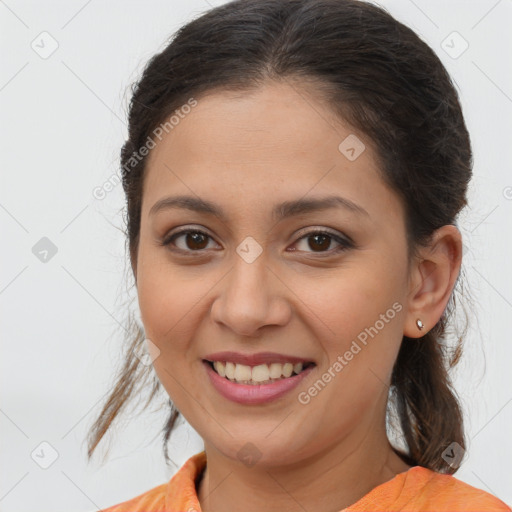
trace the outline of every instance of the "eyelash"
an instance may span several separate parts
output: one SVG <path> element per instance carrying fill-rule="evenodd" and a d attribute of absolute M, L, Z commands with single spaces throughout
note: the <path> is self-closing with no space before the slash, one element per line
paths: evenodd
<path fill-rule="evenodd" d="M 342 252 L 354 247 L 355 245 L 351 240 L 343 238 L 332 232 L 325 230 L 313 230 L 304 234 L 298 238 L 297 242 L 312 236 L 319 235 L 324 235 L 329 237 L 341 245 L 337 248 L 332 250 L 317 252 L 318 253 L 313 252 L 310 254 L 315 254 L 315 257 L 326 257 L 322 255 L 331 256 Z M 185 228 L 163 239 L 160 243 L 161 246 L 170 246 L 178 237 L 189 234 L 199 234 L 211 239 L 213 238 L 203 231 L 196 229 Z M 205 251 L 205 249 L 196 250 L 196 251 L 177 248 L 173 248 L 172 251 L 182 253 L 200 253 Z"/>

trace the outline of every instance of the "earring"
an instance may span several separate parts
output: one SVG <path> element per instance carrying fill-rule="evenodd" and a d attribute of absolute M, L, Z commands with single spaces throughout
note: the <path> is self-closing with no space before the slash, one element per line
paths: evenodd
<path fill-rule="evenodd" d="M 419 330 L 422 330 L 424 327 L 424 325 L 422 321 L 419 318 L 416 320 L 416 324 Z"/>

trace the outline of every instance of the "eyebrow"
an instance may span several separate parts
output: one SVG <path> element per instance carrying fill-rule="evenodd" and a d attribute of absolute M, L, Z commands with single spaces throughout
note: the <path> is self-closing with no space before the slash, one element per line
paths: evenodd
<path fill-rule="evenodd" d="M 339 196 L 325 196 L 327 197 L 292 200 L 283 202 L 274 206 L 272 213 L 272 217 L 277 220 L 281 220 L 290 217 L 306 213 L 315 212 L 337 207 L 343 208 L 360 216 L 365 216 L 370 217 L 368 212 L 364 208 L 350 200 Z M 220 206 L 200 198 L 192 196 L 181 195 L 166 197 L 159 200 L 150 208 L 149 217 L 163 210 L 172 209 L 185 209 L 214 216 L 225 222 L 227 221 L 227 215 Z"/>

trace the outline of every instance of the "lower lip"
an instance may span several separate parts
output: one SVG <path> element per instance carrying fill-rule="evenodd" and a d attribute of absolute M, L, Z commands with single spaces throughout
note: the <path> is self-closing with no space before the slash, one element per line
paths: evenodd
<path fill-rule="evenodd" d="M 274 382 L 268 384 L 256 385 L 238 384 L 231 381 L 215 372 L 209 363 L 203 361 L 212 384 L 219 393 L 226 398 L 232 401 L 243 404 L 260 404 L 272 401 L 286 394 L 296 387 L 310 372 L 315 366 L 310 366 L 297 375 Z"/>

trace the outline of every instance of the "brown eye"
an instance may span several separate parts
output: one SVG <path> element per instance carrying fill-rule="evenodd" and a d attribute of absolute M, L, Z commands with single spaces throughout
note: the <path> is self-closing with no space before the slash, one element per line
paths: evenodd
<path fill-rule="evenodd" d="M 208 244 L 207 236 L 201 233 L 193 233 L 187 233 L 183 236 L 185 236 L 185 242 L 188 249 L 195 250 L 204 249 Z"/>
<path fill-rule="evenodd" d="M 312 231 L 299 238 L 298 242 L 304 243 L 306 247 L 300 250 L 303 252 L 318 253 L 320 257 L 325 254 L 330 255 L 341 252 L 353 247 L 353 243 L 349 240 L 328 231 Z M 208 248 L 209 241 L 213 241 L 212 237 L 203 231 L 191 229 L 185 229 L 173 234 L 162 242 L 161 245 L 166 246 L 174 246 L 171 250 L 184 253 L 199 253 Z M 332 249 L 331 247 L 333 240 L 339 246 Z"/>
<path fill-rule="evenodd" d="M 309 247 L 315 251 L 319 250 L 322 251 L 329 248 L 331 244 L 332 237 L 328 235 L 310 235 L 306 238 L 309 240 Z"/>
<path fill-rule="evenodd" d="M 306 252 L 321 253 L 337 253 L 351 248 L 353 245 L 350 241 L 344 239 L 338 235 L 327 231 L 313 231 L 306 234 L 299 239 L 299 242 L 304 241 Z M 330 248 L 333 241 L 338 244 L 338 248 L 330 249 Z"/>
<path fill-rule="evenodd" d="M 172 244 L 176 246 L 178 250 L 186 252 L 197 252 L 207 248 L 210 237 L 209 235 L 201 231 L 188 229 L 175 234 L 163 241 L 162 245 L 166 246 Z M 180 239 L 183 239 L 183 242 L 177 243 L 175 242 Z"/>

